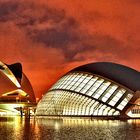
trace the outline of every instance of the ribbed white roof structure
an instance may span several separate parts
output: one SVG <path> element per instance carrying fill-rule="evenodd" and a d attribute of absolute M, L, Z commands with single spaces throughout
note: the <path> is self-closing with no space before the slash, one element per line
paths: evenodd
<path fill-rule="evenodd" d="M 139 82 L 140 73 L 132 69 L 122 65 L 113 63 L 105 62 L 98 63 L 93 63 L 81 66 L 74 69 L 69 72 L 57 81 L 47 93 L 43 97 L 38 104 L 37 109 L 36 115 L 57 116 L 98 116 L 125 117 L 140 116 L 138 115 L 133 115 L 136 109 L 138 110 L 138 104 L 140 95 L 138 91 L 140 86 L 139 83 L 134 84 L 134 81 Z"/>

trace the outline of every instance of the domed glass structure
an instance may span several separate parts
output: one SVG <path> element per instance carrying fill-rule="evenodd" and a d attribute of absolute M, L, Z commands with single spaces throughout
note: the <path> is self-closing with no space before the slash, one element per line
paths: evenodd
<path fill-rule="evenodd" d="M 99 63 L 93 63 L 81 66 L 76 68 L 69 72 L 57 81 L 47 93 L 43 97 L 38 104 L 37 107 L 36 115 L 57 116 L 96 116 L 125 117 L 140 117 L 139 103 L 140 95 L 140 73 L 128 67 L 118 64 L 106 62 L 101 62 Z"/>

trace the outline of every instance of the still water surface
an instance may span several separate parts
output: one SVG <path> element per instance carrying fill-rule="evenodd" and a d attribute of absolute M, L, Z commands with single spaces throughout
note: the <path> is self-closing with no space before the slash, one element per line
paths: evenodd
<path fill-rule="evenodd" d="M 18 117 L 9 117 L 7 118 L 0 118 L 0 140 L 140 140 L 140 120 L 127 120 L 123 121 L 115 120 L 100 120 L 80 119 L 74 119 L 70 118 L 60 119 L 40 118 L 34 118 L 26 119 Z"/>

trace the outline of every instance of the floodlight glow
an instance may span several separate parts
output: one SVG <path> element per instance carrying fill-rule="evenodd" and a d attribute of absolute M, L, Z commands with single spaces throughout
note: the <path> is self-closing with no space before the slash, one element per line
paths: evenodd
<path fill-rule="evenodd" d="M 2 96 L 6 96 L 11 95 L 15 93 L 17 93 L 22 96 L 27 96 L 28 94 L 22 90 L 20 89 L 18 89 L 16 90 L 2 94 Z"/>

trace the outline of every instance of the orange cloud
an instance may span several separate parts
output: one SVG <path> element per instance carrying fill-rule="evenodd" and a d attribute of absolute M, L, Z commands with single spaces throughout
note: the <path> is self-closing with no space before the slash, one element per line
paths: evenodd
<path fill-rule="evenodd" d="M 68 71 L 73 68 L 86 63 L 100 61 L 111 61 L 129 66 L 138 70 L 140 70 L 139 56 L 140 50 L 139 32 L 140 18 L 138 13 L 140 12 L 139 7 L 140 3 L 135 0 L 134 1 L 128 0 L 127 2 L 123 1 L 115 1 L 109 0 L 109 2 L 88 0 L 89 1 L 73 0 L 69 1 L 63 0 L 42 0 L 38 1 L 30 0 L 13 1 L 7 0 L 6 1 L 2 0 L 0 3 L 0 47 L 1 51 L 0 52 L 1 60 L 6 63 L 21 62 L 25 73 L 29 78 L 33 86 L 36 96 L 40 98 L 42 94 L 47 91 L 50 86 L 61 76 Z"/>

